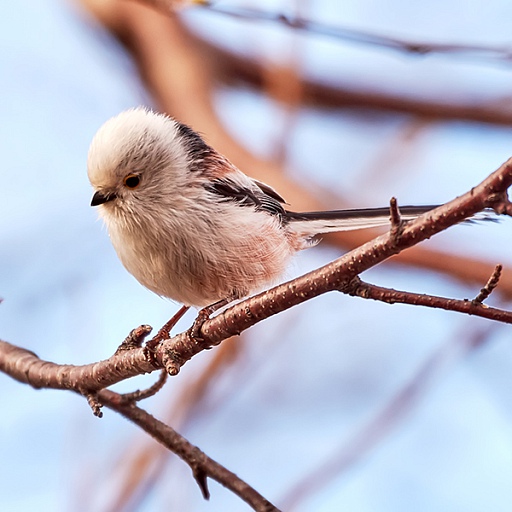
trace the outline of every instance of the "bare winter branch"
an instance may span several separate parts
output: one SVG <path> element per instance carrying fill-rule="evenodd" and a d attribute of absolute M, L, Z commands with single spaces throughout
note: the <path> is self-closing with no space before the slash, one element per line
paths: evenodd
<path fill-rule="evenodd" d="M 510 100 L 506 97 L 485 102 L 463 101 L 457 102 L 442 100 L 438 101 L 421 98 L 408 98 L 403 95 L 368 89 L 354 88 L 344 84 L 330 85 L 307 79 L 300 79 L 301 100 L 305 103 L 327 108 L 354 108 L 373 109 L 415 115 L 432 119 L 455 119 L 504 125 L 512 125 L 512 114 L 508 106 Z M 243 82 L 261 88 L 265 85 L 264 63 L 247 56 L 241 56 L 184 31 L 181 35 L 186 37 L 203 55 L 204 62 L 208 62 L 209 67 L 219 80 L 232 82 Z M 473 45 L 456 45 L 448 43 L 427 43 L 402 40 L 353 30 L 353 34 L 360 34 L 363 38 L 367 36 L 376 44 L 381 40 L 391 44 L 382 46 L 401 51 L 410 51 L 416 55 L 439 53 L 447 55 L 482 59 L 497 62 L 497 59 L 511 60 L 512 52 L 509 47 L 500 47 Z M 172 2 L 168 0 L 139 0 L 140 5 L 146 5 L 168 15 L 174 14 L 178 3 L 184 4 L 188 2 Z M 146 44 L 145 39 L 135 34 L 136 44 Z M 131 31 L 134 27 L 125 27 L 121 30 L 123 41 L 127 30 Z M 117 7 L 111 7 L 113 12 L 117 13 L 124 3 L 120 3 Z M 100 17 L 108 17 L 107 24 L 113 20 L 102 10 Z M 279 22 L 285 18 L 278 14 L 271 14 Z M 207 2 L 195 1 L 188 4 L 200 4 L 204 6 Z M 82 0 L 85 4 L 91 8 L 91 0 Z M 158 80 L 150 86 L 160 88 Z M 95 4 L 93 10 L 97 13 Z M 137 53 L 141 48 L 135 48 Z M 165 55 L 160 58 L 165 60 Z"/>
<path fill-rule="evenodd" d="M 131 333 L 126 344 L 136 348 L 120 350 L 108 360 L 83 366 L 61 365 L 42 361 L 33 353 L 0 340 L 0 370 L 18 380 L 38 388 L 70 389 L 85 396 L 96 415 L 101 416 L 100 405 L 105 404 L 124 414 L 166 446 L 171 446 L 182 457 L 181 440 L 174 443 L 168 441 L 172 429 L 159 422 L 120 395 L 112 394 L 103 388 L 133 376 L 164 368 L 174 374 L 197 353 L 209 348 L 265 319 L 326 292 L 336 291 L 369 297 L 373 294 L 389 302 L 406 302 L 474 314 L 502 322 L 512 323 L 512 313 L 487 307 L 476 301 L 459 301 L 437 297 L 418 295 L 370 286 L 357 280 L 359 274 L 405 249 L 411 247 L 486 208 L 494 208 L 498 211 L 508 211 L 510 204 L 506 193 L 512 182 L 512 158 L 481 183 L 465 194 L 407 223 L 402 223 L 399 237 L 391 231 L 359 247 L 326 266 L 239 303 L 202 323 L 197 336 L 192 336 L 192 329 L 160 342 L 152 349 L 150 358 L 146 349 L 139 346 L 141 341 L 150 331 L 149 326 L 142 326 Z M 204 495 L 208 494 L 204 475 L 215 477 L 207 471 L 208 464 L 193 459 L 188 461 Z M 497 269 L 484 289 L 487 295 L 496 287 L 500 269 Z M 258 510 L 275 510 L 271 504 L 257 495 L 261 500 Z M 223 468 L 223 483 L 232 478 L 232 474 Z M 251 493 L 244 492 L 243 500 Z M 394 212 L 395 224 L 399 216 Z"/>
<path fill-rule="evenodd" d="M 402 52 L 414 55 L 440 54 L 452 57 L 471 59 L 489 63 L 499 61 L 508 62 L 512 60 L 512 48 L 508 46 L 498 46 L 467 44 L 441 43 L 431 43 L 397 38 L 360 30 L 318 22 L 289 14 L 266 11 L 262 9 L 247 7 L 224 5 L 204 1 L 206 2 L 191 2 L 206 8 L 211 12 L 244 20 L 276 23 L 291 29 L 361 45 L 365 45 Z M 145 4 L 160 6 L 165 3 L 161 0 L 157 1 L 143 0 Z"/>
<path fill-rule="evenodd" d="M 97 392 L 83 393 L 79 382 L 75 387 L 71 387 L 68 380 L 64 378 L 60 383 L 65 385 L 58 386 L 58 375 L 64 375 L 70 369 L 70 365 L 59 365 L 41 360 L 32 352 L 12 345 L 0 339 L 0 370 L 8 374 L 17 380 L 34 385 L 34 381 L 29 374 L 36 373 L 41 377 L 47 374 L 47 385 L 43 386 L 40 379 L 36 379 L 40 387 L 52 387 L 70 389 L 85 395 L 95 415 L 101 417 L 100 407 L 104 405 L 116 411 L 140 427 L 160 443 L 184 460 L 191 468 L 195 476 L 205 475 L 217 481 L 232 491 L 258 511 L 277 511 L 278 509 L 245 482 L 202 452 L 174 430 L 135 405 L 133 401 L 127 402 L 127 395 L 122 395 L 105 389 Z M 200 485 L 203 494 L 207 493 L 204 478 Z M 127 354 L 120 356 L 113 356 L 112 360 L 118 361 Z M 142 348 L 136 351 L 142 353 Z"/>
<path fill-rule="evenodd" d="M 420 294 L 392 289 L 378 286 L 363 282 L 357 278 L 353 280 L 353 286 L 344 291 L 353 296 L 357 296 L 363 298 L 376 300 L 390 304 L 407 304 L 454 311 L 484 318 L 510 324 L 512 323 L 512 312 L 483 305 L 481 301 L 465 299 L 453 299 L 426 294 Z M 477 298 L 483 296 L 482 291 Z M 487 285 L 482 290 L 488 290 Z"/>
<path fill-rule="evenodd" d="M 79 367 L 65 364 L 51 369 L 32 353 L 15 354 L 16 348 L 6 344 L 0 352 L 0 369 L 17 379 L 33 386 L 77 390 L 84 394 L 91 393 L 133 376 L 165 368 L 173 375 L 178 372 L 180 367 L 198 353 L 218 344 L 229 337 L 238 334 L 265 319 L 319 295 L 331 291 L 349 292 L 354 289 L 354 280 L 359 274 L 407 248 L 415 245 L 486 208 L 495 207 L 501 211 L 508 203 L 506 192 L 512 181 L 512 158 L 481 183 L 465 194 L 444 205 L 433 210 L 404 225 L 398 240 L 390 231 L 346 254 L 337 260 L 317 270 L 236 304 L 203 324 L 198 336 L 192 336 L 190 331 L 179 334 L 168 340 L 164 340 L 155 348 L 151 358 L 147 358 L 147 352 L 139 348 L 114 354 L 109 360 Z M 431 305 L 437 301 L 438 306 L 450 310 L 449 304 L 453 305 L 452 310 L 485 316 L 489 309 L 471 302 L 466 306 L 457 301 L 425 296 L 413 296 L 418 304 Z M 491 310 L 494 320 L 509 322 L 510 313 Z M 380 295 L 390 294 L 388 289 Z M 399 301 L 396 291 L 394 301 Z"/>
<path fill-rule="evenodd" d="M 252 507 L 255 511 L 268 512 L 274 512 L 279 510 L 245 482 L 236 475 L 212 459 L 173 429 L 157 419 L 147 412 L 133 404 L 127 404 L 122 396 L 108 390 L 103 390 L 98 393 L 98 398 L 104 405 L 117 412 L 137 425 L 161 444 L 184 460 L 191 468 L 194 476 L 200 487 L 204 497 L 208 500 L 209 494 L 206 482 L 207 477 L 211 478 L 229 489 Z"/>

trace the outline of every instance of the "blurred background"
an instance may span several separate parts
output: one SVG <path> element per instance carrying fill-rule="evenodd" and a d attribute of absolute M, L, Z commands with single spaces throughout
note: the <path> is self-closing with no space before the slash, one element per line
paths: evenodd
<path fill-rule="evenodd" d="M 159 328 L 179 307 L 144 290 L 121 266 L 93 207 L 86 172 L 87 146 L 102 122 L 124 109 L 142 104 L 164 111 L 191 125 L 246 173 L 274 186 L 296 210 L 387 205 L 392 195 L 402 204 L 442 203 L 470 189 L 512 155 L 512 42 L 510 34 L 512 3 L 505 0 L 416 2 L 360 0 L 221 1 L 210 7 L 187 7 L 175 2 L 178 12 L 173 16 L 127 0 L 21 0 L 0 5 L 0 147 L 3 159 L 0 205 L 0 337 L 58 363 L 84 364 L 109 357 L 132 328 L 147 323 Z M 512 349 L 509 327 L 454 313 L 366 301 L 332 293 L 288 311 L 193 359 L 158 395 L 142 404 L 285 511 L 508 511 L 512 500 Z M 2 511 L 245 511 L 249 507 L 211 480 L 211 500 L 205 503 L 187 465 L 110 410 L 98 421 L 82 398 L 62 391 L 36 391 L 0 374 L 0 497 Z M 506 265 L 502 283 L 488 303 L 509 308 L 512 295 L 512 220 L 456 227 L 362 275 L 365 280 L 394 288 L 458 298 L 474 298 L 498 262 Z M 318 267 L 377 234 L 366 231 L 326 237 L 319 246 L 297 256 L 286 279 Z M 150 384 L 157 376 L 147 376 L 115 387 L 126 392 Z M 177 328 L 187 329 L 195 314 L 190 311 Z"/>

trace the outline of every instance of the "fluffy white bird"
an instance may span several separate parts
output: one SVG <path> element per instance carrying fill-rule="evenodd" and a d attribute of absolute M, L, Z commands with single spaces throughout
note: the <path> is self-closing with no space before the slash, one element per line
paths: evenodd
<path fill-rule="evenodd" d="M 242 298 L 275 282 L 283 273 L 292 254 L 313 245 L 312 238 L 317 234 L 385 225 L 389 223 L 389 208 L 361 209 L 299 213 L 286 210 L 281 196 L 269 186 L 247 176 L 211 147 L 191 128 L 167 116 L 140 107 L 126 111 L 107 121 L 99 130 L 92 141 L 88 158 L 88 176 L 95 191 L 91 205 L 98 206 L 118 255 L 127 270 L 143 285 L 157 294 L 190 306 L 203 307 L 222 300 Z M 436 206 L 405 206 L 400 208 L 404 219 L 410 219 L 430 210 Z"/>

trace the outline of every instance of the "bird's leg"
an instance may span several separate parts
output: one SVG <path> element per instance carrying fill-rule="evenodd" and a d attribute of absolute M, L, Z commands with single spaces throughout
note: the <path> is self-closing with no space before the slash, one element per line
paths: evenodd
<path fill-rule="evenodd" d="M 233 298 L 225 298 L 214 303 L 208 306 L 203 308 L 199 311 L 197 316 L 191 328 L 190 333 L 192 337 L 197 339 L 201 339 L 201 329 L 205 321 L 209 319 L 212 314 L 231 302 L 232 302 Z"/>
<path fill-rule="evenodd" d="M 171 319 L 163 325 L 155 336 L 144 345 L 145 353 L 148 354 L 153 353 L 157 345 L 162 341 L 166 339 L 170 338 L 170 332 L 176 324 L 183 316 L 189 308 L 189 306 L 182 306 L 177 312 L 177 313 L 173 315 Z"/>

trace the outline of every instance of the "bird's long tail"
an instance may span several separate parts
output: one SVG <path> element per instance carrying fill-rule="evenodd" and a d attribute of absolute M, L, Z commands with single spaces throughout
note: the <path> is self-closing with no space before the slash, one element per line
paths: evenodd
<path fill-rule="evenodd" d="M 384 207 L 380 208 L 369 208 L 326 211 L 308 212 L 300 213 L 287 211 L 285 216 L 289 229 L 299 234 L 306 236 L 312 236 L 316 234 L 341 231 L 345 231 L 385 226 L 390 224 L 390 211 L 389 207 Z M 424 206 L 399 206 L 401 217 L 404 220 L 411 220 L 421 215 L 438 207 L 440 205 L 428 205 Z M 496 216 L 484 213 L 468 220 L 496 220 Z"/>

